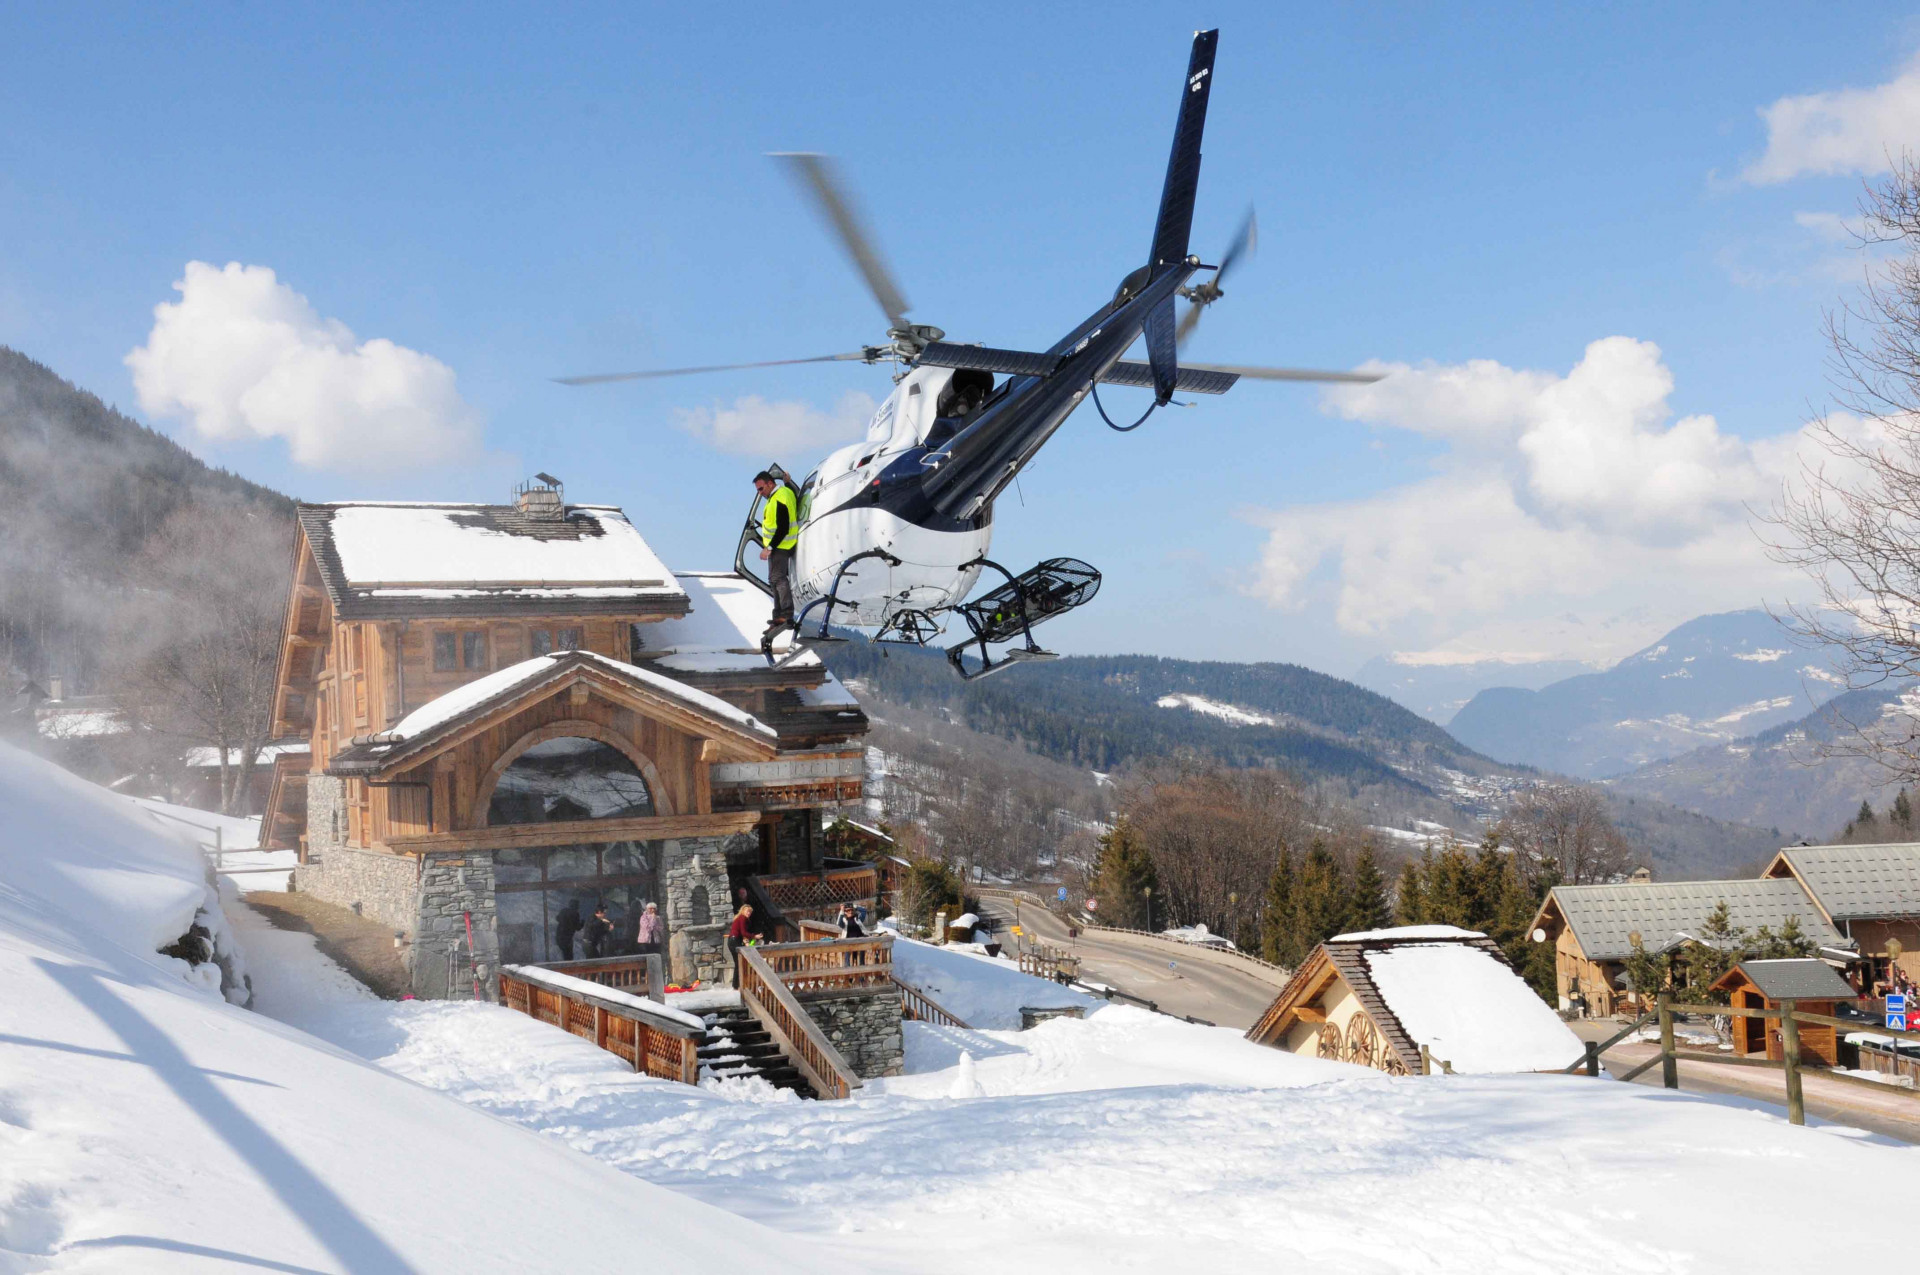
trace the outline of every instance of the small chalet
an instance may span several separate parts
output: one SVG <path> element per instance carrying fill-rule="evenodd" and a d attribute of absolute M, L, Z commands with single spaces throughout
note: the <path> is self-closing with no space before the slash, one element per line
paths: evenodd
<path fill-rule="evenodd" d="M 1541 906 L 1529 930 L 1555 944 L 1558 1001 L 1562 1009 L 1579 1008 L 1596 1017 L 1614 1015 L 1627 996 L 1624 973 L 1636 934 L 1647 953 L 1664 953 L 1696 940 L 1709 916 L 1724 899 L 1734 926 L 1748 931 L 1765 926 L 1777 934 L 1793 918 L 1802 932 L 1823 948 L 1841 951 L 1847 943 L 1795 879 L 1766 878 L 1749 880 L 1573 885 L 1555 886 Z"/>
<path fill-rule="evenodd" d="M 1480 933 L 1434 924 L 1340 935 L 1318 945 L 1247 1034 L 1247 1039 L 1290 1052 L 1351 1063 L 1398 1075 L 1419 1074 L 1425 1069 L 1485 1073 L 1560 1070 L 1582 1057 L 1583 1044 L 1510 966 L 1497 944 Z"/>
<path fill-rule="evenodd" d="M 296 888 L 391 923 L 408 947 L 415 994 L 495 993 L 498 967 L 578 957 L 566 919 L 605 906 L 613 929 L 602 954 L 632 952 L 645 904 L 657 903 L 674 980 L 724 978 L 724 930 L 738 900 L 751 900 L 770 938 L 847 900 L 872 903 L 878 884 L 872 865 L 826 865 L 822 812 L 862 798 L 864 713 L 813 653 L 778 647 L 772 668 L 758 647 L 772 604 L 759 585 L 731 573 L 671 573 L 619 508 L 566 504 L 556 481 L 518 490 L 513 504 L 338 503 L 301 505 L 278 672 L 274 732 L 309 744 L 274 756 L 264 825 L 269 844 L 300 850 Z"/>
<path fill-rule="evenodd" d="M 1794 1001 L 1796 1009 L 1832 1017 L 1840 1003 L 1850 1003 L 1857 998 L 1853 988 L 1826 962 L 1811 958 L 1745 961 L 1735 966 L 1713 984 L 1711 990 L 1727 992 L 1733 1007 L 1779 1009 L 1783 1001 Z M 1742 1056 L 1762 1054 L 1771 1061 L 1782 1061 L 1785 1055 L 1780 1023 L 1777 1019 L 1736 1016 L 1732 1018 L 1733 1052 Z M 1802 1058 L 1828 1067 L 1837 1066 L 1837 1031 L 1833 1026 L 1799 1023 L 1798 1030 Z"/>
<path fill-rule="evenodd" d="M 1788 847 L 1778 852 L 1763 874 L 1764 878 L 1794 881 L 1803 889 L 1827 924 L 1850 940 L 1867 966 L 1860 971 L 1864 990 L 1889 981 L 1896 958 L 1907 981 L 1920 981 L 1920 843 Z"/>

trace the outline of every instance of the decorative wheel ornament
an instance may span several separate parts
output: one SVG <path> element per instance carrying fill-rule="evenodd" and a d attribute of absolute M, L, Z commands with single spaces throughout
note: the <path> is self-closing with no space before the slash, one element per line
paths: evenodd
<path fill-rule="evenodd" d="M 1346 1061 L 1370 1068 L 1376 1066 L 1376 1057 L 1380 1051 L 1380 1042 L 1371 1019 L 1365 1013 L 1356 1013 L 1349 1021 L 1346 1036 Z"/>
<path fill-rule="evenodd" d="M 1395 1052 L 1383 1045 L 1380 1054 L 1379 1069 L 1389 1076 L 1405 1077 L 1409 1074 L 1408 1069 Z"/>
<path fill-rule="evenodd" d="M 1339 1027 L 1331 1023 L 1323 1023 L 1318 1034 L 1317 1057 L 1333 1061 L 1345 1061 L 1345 1044 Z"/>

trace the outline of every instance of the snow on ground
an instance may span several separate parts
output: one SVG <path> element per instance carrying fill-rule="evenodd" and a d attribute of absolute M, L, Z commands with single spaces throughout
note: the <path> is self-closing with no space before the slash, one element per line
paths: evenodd
<path fill-rule="evenodd" d="M 1021 1023 L 1021 1008 L 1077 1007 L 1090 1011 L 1104 1001 L 1019 972 L 1017 962 L 1004 957 L 989 957 L 981 944 L 954 944 L 938 946 L 896 936 L 892 954 L 897 976 L 935 1001 L 939 1006 L 974 1028 L 1018 1030 Z"/>
<path fill-rule="evenodd" d="M 759 1085 L 679 1086 L 635 1077 L 618 1059 L 524 1016 L 482 1004 L 334 1003 L 304 1020 L 314 1031 L 401 1074 L 638 1176 L 795 1236 L 829 1240 L 849 1268 L 917 1273 L 958 1244 L 1042 1271 L 1235 1270 L 1256 1258 L 1344 1272 L 1697 1272 L 1787 1268 L 1820 1260 L 1828 1242 L 1817 1227 L 1698 1230 L 1699 1216 L 1808 1216 L 1848 1207 L 1850 1180 L 1907 1190 L 1920 1185 L 1920 1152 L 1831 1129 L 1796 1129 L 1748 1104 L 1566 1076 L 1397 1078 L 1254 1046 L 1235 1033 L 1117 1006 L 1021 1032 L 972 1032 L 906 1023 L 909 1076 L 871 1082 L 852 1102 L 799 1102 Z"/>
<path fill-rule="evenodd" d="M 297 860 L 296 850 L 257 850 L 262 818 L 230 816 L 146 798 L 131 798 L 134 804 L 148 813 L 167 831 L 193 839 L 210 857 L 219 848 L 219 868 L 240 892 L 285 891 Z"/>
<path fill-rule="evenodd" d="M 443 1097 L 270 1017 L 227 1004 L 199 968 L 154 952 L 199 916 L 225 938 L 195 844 L 168 835 L 129 802 L 3 744 L 0 748 L 0 1137 L 0 1272 L 253 1270 L 366 1273 L 597 1270 L 645 1256 L 646 1267 L 748 1269 L 779 1248 L 782 1268 L 827 1269 L 819 1249 L 783 1239 Z M 307 935 L 263 936 L 255 920 L 243 932 L 261 954 L 256 1003 L 295 1021 L 349 1008 L 403 1016 L 409 1007 L 367 1000 L 338 974 L 315 974 L 319 957 Z"/>
<path fill-rule="evenodd" d="M 1164 708 L 1184 708 L 1190 711 L 1218 718 L 1236 726 L 1259 725 L 1274 725 L 1278 721 L 1274 716 L 1193 694 L 1179 693 L 1159 697 L 1155 705 Z"/>

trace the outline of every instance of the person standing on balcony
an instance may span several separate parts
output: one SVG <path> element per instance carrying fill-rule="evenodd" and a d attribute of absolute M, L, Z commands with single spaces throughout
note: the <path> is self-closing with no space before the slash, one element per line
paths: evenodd
<path fill-rule="evenodd" d="M 727 952 L 735 986 L 739 986 L 738 953 L 741 947 L 753 941 L 753 908 L 751 904 L 742 904 L 731 920 L 726 937 Z"/>
<path fill-rule="evenodd" d="M 647 902 L 637 925 L 636 940 L 636 950 L 640 955 L 657 954 L 660 950 L 661 920 L 656 902 Z"/>
<path fill-rule="evenodd" d="M 600 959 L 604 954 L 605 939 L 612 933 L 613 926 L 607 915 L 606 905 L 602 904 L 595 908 L 593 915 L 582 928 L 582 936 L 585 950 L 584 954 L 587 959 Z"/>
<path fill-rule="evenodd" d="M 842 903 L 838 919 L 838 927 L 841 939 L 852 939 L 865 937 L 864 929 L 851 903 Z"/>
<path fill-rule="evenodd" d="M 577 900 L 570 899 L 555 918 L 554 939 L 563 961 L 572 961 L 574 957 L 574 936 L 582 928 L 582 921 Z"/>

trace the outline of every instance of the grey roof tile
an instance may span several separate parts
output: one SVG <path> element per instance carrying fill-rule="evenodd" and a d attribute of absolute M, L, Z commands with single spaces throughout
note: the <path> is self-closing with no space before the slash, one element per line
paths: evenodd
<path fill-rule="evenodd" d="M 1802 932 L 1824 946 L 1846 946 L 1845 940 L 1827 923 L 1805 891 L 1792 879 L 1752 880 L 1559 886 L 1552 893 L 1588 960 L 1623 960 L 1631 951 L 1630 935 L 1637 931 L 1648 951 L 1661 951 L 1697 933 L 1722 898 L 1726 900 L 1734 926 L 1750 930 L 1765 926 L 1778 932 L 1790 917 L 1797 917 Z"/>
<path fill-rule="evenodd" d="M 1738 966 L 1768 1000 L 1853 1000 L 1858 993 L 1824 961 L 1810 958 L 1745 961 Z"/>
<path fill-rule="evenodd" d="M 1895 843 L 1891 844 L 1790 847 L 1782 852 L 1825 910 L 1837 921 L 1870 918 L 1920 916 L 1920 843 Z"/>

